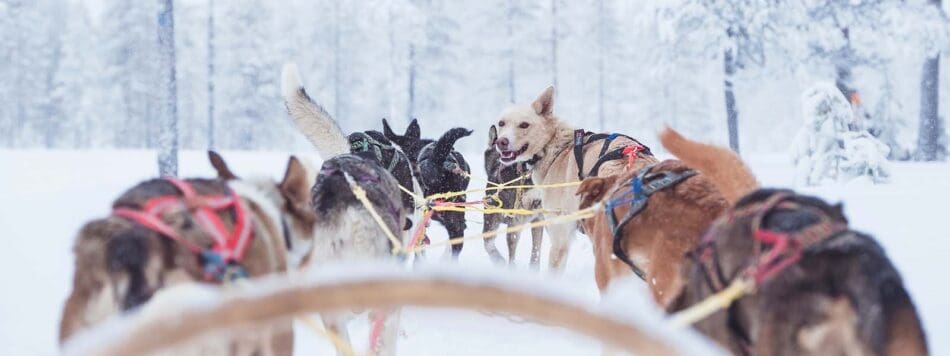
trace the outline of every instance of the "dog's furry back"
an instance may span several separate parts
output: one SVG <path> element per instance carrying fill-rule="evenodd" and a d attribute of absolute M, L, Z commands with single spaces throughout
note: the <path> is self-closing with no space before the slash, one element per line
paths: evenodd
<path fill-rule="evenodd" d="M 387 229 L 398 237 L 402 228 L 406 213 L 402 206 L 402 195 L 395 178 L 368 153 L 339 155 L 324 162 L 321 172 L 311 191 L 311 206 L 318 217 L 316 246 L 314 250 L 315 259 L 324 262 L 330 260 L 374 259 L 388 257 L 392 247 L 381 227 L 377 225 L 349 187 L 348 177 L 365 190 L 368 198 L 376 211 L 385 223 Z"/>
<path fill-rule="evenodd" d="M 913 303 L 903 284 L 902 278 L 881 247 L 871 236 L 850 230 L 831 236 L 805 248 L 799 261 L 787 267 L 774 277 L 756 286 L 756 291 L 735 302 L 730 308 L 713 314 L 694 325 L 697 329 L 737 353 L 747 344 L 755 355 L 816 355 L 839 354 L 920 355 L 927 354 L 926 341 L 921 323 Z M 736 215 L 727 223 L 710 231 L 715 252 L 708 255 L 716 266 L 711 273 L 735 277 L 754 260 L 756 245 L 752 236 L 754 223 L 758 215 Z M 762 219 L 762 229 L 787 233 L 798 231 L 819 221 L 819 214 L 829 217 L 833 221 L 844 225 L 847 221 L 838 205 L 832 206 L 818 198 L 796 194 L 790 199 L 796 204 L 813 207 L 819 210 L 787 209 L 774 209 Z M 689 278 L 680 300 L 672 310 L 679 310 L 707 298 L 716 292 L 711 286 L 706 272 L 698 264 L 688 269 Z M 762 188 L 744 197 L 727 214 L 764 201 L 780 191 Z"/>
<path fill-rule="evenodd" d="M 659 135 L 662 145 L 685 164 L 698 170 L 711 180 L 730 203 L 734 203 L 740 198 L 756 189 L 758 185 L 755 177 L 750 170 L 734 152 L 724 148 L 691 140 L 684 137 L 676 131 L 667 127 Z"/>
<path fill-rule="evenodd" d="M 297 127 L 313 144 L 322 158 L 326 159 L 341 154 L 349 152 L 349 146 L 346 137 L 336 122 L 323 108 L 311 99 L 302 85 L 299 73 L 296 65 L 291 63 L 284 66 L 282 74 L 282 92 L 287 110 Z"/>

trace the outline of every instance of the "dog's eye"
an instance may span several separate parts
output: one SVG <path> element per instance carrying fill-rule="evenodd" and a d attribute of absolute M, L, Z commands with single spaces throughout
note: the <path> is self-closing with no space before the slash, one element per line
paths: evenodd
<path fill-rule="evenodd" d="M 503 127 L 505 126 L 505 122 L 504 121 L 500 121 L 498 124 L 499 127 Z"/>
<path fill-rule="evenodd" d="M 522 129 L 525 129 L 529 127 L 530 125 L 530 124 L 526 122 L 522 122 L 524 123 L 521 123 L 518 127 Z"/>

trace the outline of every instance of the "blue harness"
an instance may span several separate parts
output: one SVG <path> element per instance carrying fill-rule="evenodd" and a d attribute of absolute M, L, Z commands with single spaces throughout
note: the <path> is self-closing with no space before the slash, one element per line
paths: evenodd
<path fill-rule="evenodd" d="M 622 247 L 623 237 L 622 231 L 626 224 L 645 208 L 650 195 L 660 190 L 673 186 L 699 173 L 693 170 L 687 170 L 679 172 L 666 171 L 651 173 L 655 165 L 651 165 L 642 169 L 631 181 L 623 185 L 630 187 L 620 195 L 608 201 L 605 206 L 605 213 L 613 235 L 613 254 L 630 267 L 637 276 L 645 280 L 645 273 L 633 263 Z M 630 205 L 627 214 L 619 221 L 614 211 L 617 206 Z"/>

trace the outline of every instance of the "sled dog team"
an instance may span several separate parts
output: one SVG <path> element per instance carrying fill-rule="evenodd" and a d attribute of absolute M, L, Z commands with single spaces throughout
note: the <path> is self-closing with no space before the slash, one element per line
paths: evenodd
<path fill-rule="evenodd" d="M 538 211 L 535 215 L 493 213 L 484 215 L 483 232 L 494 232 L 502 224 L 516 226 L 591 207 L 600 208 L 594 216 L 580 221 L 532 228 L 531 266 L 538 269 L 543 229 L 550 238 L 549 269 L 562 270 L 575 232 L 581 231 L 592 241 L 597 285 L 603 291 L 616 279 L 635 275 L 645 282 L 659 306 L 670 313 L 680 312 L 741 280 L 752 287 L 732 304 L 697 321 L 693 327 L 736 355 L 919 355 L 929 353 L 919 317 L 898 273 L 875 238 L 849 228 L 841 206 L 789 190 L 763 188 L 738 156 L 726 149 L 693 141 L 668 128 L 659 134 L 660 143 L 677 159 L 659 160 L 637 139 L 620 133 L 595 133 L 576 128 L 556 115 L 554 87 L 547 87 L 531 104 L 506 107 L 489 129 L 484 158 L 489 187 L 506 183 L 519 186 L 554 185 L 558 187 L 505 189 L 487 192 L 500 208 Z M 435 138 L 424 137 L 419 121 L 414 120 L 400 133 L 383 119 L 382 130 L 344 133 L 330 115 L 307 95 L 295 65 L 284 66 L 281 90 L 289 116 L 325 160 L 318 170 L 291 156 L 281 181 L 233 173 L 219 154 L 208 152 L 218 176 L 212 179 L 160 178 L 138 183 L 114 201 L 112 214 L 85 224 L 76 240 L 74 285 L 61 314 L 60 342 L 117 314 L 143 307 L 164 289 L 187 281 L 220 284 L 338 261 L 381 258 L 399 262 L 384 228 L 407 241 L 423 221 L 414 197 L 469 190 L 471 168 L 454 144 L 474 131 L 456 127 Z M 294 345 L 290 321 L 229 339 L 211 354 L 291 354 Z M 371 312 L 383 322 L 381 337 L 370 349 L 378 354 L 394 355 L 399 310 Z M 467 229 L 464 211 L 440 211 L 431 216 L 453 237 L 462 237 Z M 513 263 L 520 232 L 507 233 L 508 255 L 503 257 L 490 236 L 484 246 L 492 261 Z M 353 313 L 345 310 L 336 315 L 322 315 L 326 327 L 348 343 L 346 321 Z M 382 222 L 375 224 L 351 187 L 361 187 Z M 451 255 L 457 258 L 464 245 L 450 244 Z M 464 194 L 446 200 L 457 203 L 469 201 Z M 577 186 L 557 185 L 581 181 Z"/>

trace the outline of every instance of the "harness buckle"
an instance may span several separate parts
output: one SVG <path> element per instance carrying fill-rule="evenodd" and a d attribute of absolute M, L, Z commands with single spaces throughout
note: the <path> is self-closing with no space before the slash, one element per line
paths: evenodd
<path fill-rule="evenodd" d="M 584 142 L 584 137 L 586 136 L 586 132 L 581 129 L 579 129 L 574 131 L 574 145 L 577 146 L 582 146 Z"/>
<path fill-rule="evenodd" d="M 246 271 L 242 266 L 227 259 L 220 253 L 212 250 L 203 250 L 200 254 L 205 279 L 210 281 L 221 282 L 231 282 L 249 277 Z"/>

